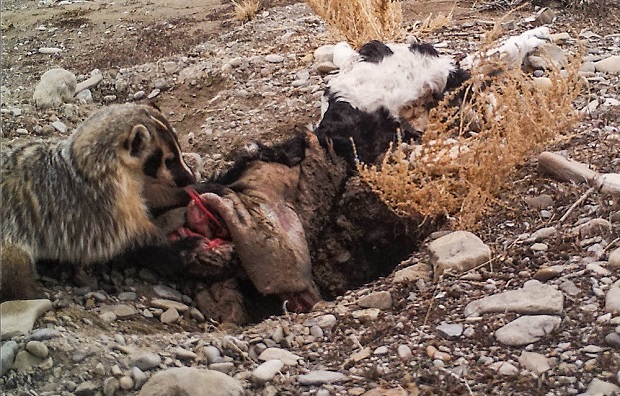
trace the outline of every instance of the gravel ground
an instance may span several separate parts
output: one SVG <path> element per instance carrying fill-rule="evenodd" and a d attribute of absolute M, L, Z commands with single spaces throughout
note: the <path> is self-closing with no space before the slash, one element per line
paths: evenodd
<path fill-rule="evenodd" d="M 620 393 L 620 282 L 620 209 L 618 198 L 593 191 L 577 204 L 590 187 L 540 176 L 535 155 L 518 169 L 475 234 L 491 252 L 490 262 L 464 274 L 446 274 L 435 281 L 431 275 L 435 244 L 446 232 L 435 233 L 391 274 L 316 307 L 310 314 L 285 314 L 248 326 L 221 325 L 203 317 L 190 297 L 182 294 L 175 285 L 146 270 L 130 269 L 109 275 L 125 291 L 115 295 L 49 280 L 51 298 L 18 309 L 33 314 L 34 328 L 16 336 L 3 332 L 1 388 L 6 395 L 92 395 L 151 394 L 152 381 L 173 384 L 171 377 L 155 377 L 179 367 L 196 387 L 191 394 L 312 395 L 596 395 Z M 320 118 L 320 100 L 327 77 L 312 56 L 316 48 L 339 40 L 303 3 L 270 2 L 254 20 L 242 25 L 227 18 L 230 7 L 217 4 L 202 14 L 188 11 L 165 21 L 144 18 L 153 3 L 128 2 L 116 6 L 101 2 L 60 2 L 41 8 L 29 2 L 3 2 L 2 139 L 65 136 L 92 111 L 106 104 L 156 97 L 180 133 L 183 148 L 195 156 L 203 177 L 226 165 L 227 154 L 252 139 L 278 141 Z M 620 10 L 610 7 L 609 14 L 595 23 L 585 16 L 556 8 L 552 32 L 571 36 L 563 45 L 570 49 L 580 38 L 586 47 L 583 72 L 591 88 L 574 103 L 584 114 L 578 125 L 561 141 L 550 143 L 546 150 L 562 152 L 600 172 L 620 173 L 620 74 L 596 70 L 591 62 L 620 55 Z M 498 14 L 474 12 L 469 4 L 459 4 L 452 25 L 424 37 L 442 51 L 454 55 L 471 52 Z M 60 66 L 76 74 L 78 83 L 100 73 L 103 79 L 82 98 L 49 111 L 35 108 L 32 95 L 42 72 Z M 154 45 L 143 37 L 156 36 L 173 48 L 170 52 L 149 51 L 134 57 L 99 42 L 101 33 L 130 45 Z M 515 34 L 530 28 L 535 11 L 527 7 L 509 17 Z M 189 368 L 209 369 L 227 374 L 226 378 L 201 376 Z M 58 48 L 63 51 L 44 55 L 39 48 Z M 410 19 L 417 3 L 405 2 Z M 10 310 L 3 305 L 2 322 L 6 325 Z"/>

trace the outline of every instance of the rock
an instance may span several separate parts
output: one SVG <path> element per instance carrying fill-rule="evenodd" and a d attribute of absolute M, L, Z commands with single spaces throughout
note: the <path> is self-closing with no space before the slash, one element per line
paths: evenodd
<path fill-rule="evenodd" d="M 597 70 L 596 69 L 594 62 L 584 62 L 580 67 L 579 71 L 581 72 L 588 73 L 593 73 Z"/>
<path fill-rule="evenodd" d="M 173 352 L 176 358 L 182 360 L 194 360 L 198 357 L 196 353 L 193 352 L 180 347 L 173 348 Z"/>
<path fill-rule="evenodd" d="M 299 375 L 297 378 L 298 382 L 303 385 L 321 385 L 331 383 L 336 383 L 345 381 L 349 380 L 347 375 L 337 372 L 325 370 L 314 370 L 302 375 Z"/>
<path fill-rule="evenodd" d="M 410 360 L 413 356 L 413 354 L 410 347 L 406 345 L 399 345 L 398 349 L 397 350 L 398 355 L 401 360 L 406 361 Z"/>
<path fill-rule="evenodd" d="M 44 359 L 36 356 L 27 351 L 23 350 L 18 352 L 13 363 L 12 367 L 19 373 L 24 373 L 28 372 L 31 368 L 35 367 L 42 363 Z"/>
<path fill-rule="evenodd" d="M 130 356 L 129 363 L 130 366 L 134 366 L 144 371 L 157 367 L 161 364 L 162 360 L 158 353 L 139 351 Z"/>
<path fill-rule="evenodd" d="M 66 134 L 68 130 L 68 127 L 62 121 L 58 120 L 55 121 L 51 123 L 51 125 L 53 128 L 62 134 Z"/>
<path fill-rule="evenodd" d="M 491 250 L 482 240 L 470 232 L 464 231 L 456 231 L 439 238 L 431 242 L 428 247 L 431 254 L 431 263 L 434 269 L 434 276 L 436 280 L 446 270 L 450 269 L 460 273 L 469 270 L 490 260 Z"/>
<path fill-rule="evenodd" d="M 560 314 L 563 310 L 563 294 L 558 290 L 550 286 L 543 284 L 536 280 L 531 280 L 526 282 L 522 289 L 512 290 L 486 297 L 468 304 L 465 308 L 464 313 L 466 317 L 474 316 L 478 316 L 484 313 L 503 312 L 513 312 L 529 314 Z"/>
<path fill-rule="evenodd" d="M 134 381 L 134 389 L 139 389 L 147 382 L 148 378 L 147 374 L 145 373 L 137 367 L 136 368 L 135 366 L 131 368 L 131 375 Z"/>
<path fill-rule="evenodd" d="M 283 56 L 275 54 L 270 54 L 266 56 L 265 57 L 265 61 L 269 62 L 270 63 L 282 63 L 285 59 Z"/>
<path fill-rule="evenodd" d="M 119 388 L 120 390 L 120 385 L 119 381 L 115 378 L 111 377 L 104 380 L 103 385 L 103 394 L 106 396 L 112 396 Z"/>
<path fill-rule="evenodd" d="M 87 381 L 83 382 L 76 388 L 74 392 L 76 396 L 94 396 L 99 388 L 101 387 L 97 385 L 97 384 L 91 381 Z"/>
<path fill-rule="evenodd" d="M 235 367 L 235 363 L 231 362 L 222 362 L 220 363 L 214 363 L 208 366 L 209 369 L 221 372 L 225 374 L 229 375 L 234 371 Z"/>
<path fill-rule="evenodd" d="M 357 304 L 361 307 L 366 308 L 389 309 L 392 305 L 392 297 L 389 291 L 381 291 L 379 292 L 374 292 L 363 296 L 358 299 Z"/>
<path fill-rule="evenodd" d="M 75 90 L 76 94 L 81 92 L 86 89 L 89 89 L 96 86 L 97 85 L 103 80 L 103 75 L 100 73 L 96 73 L 87 79 L 77 84 Z"/>
<path fill-rule="evenodd" d="M 394 282 L 406 282 L 415 281 L 419 279 L 430 280 L 430 275 L 432 268 L 428 264 L 422 263 L 418 263 L 400 270 L 396 271 L 394 274 Z"/>
<path fill-rule="evenodd" d="M 608 334 L 605 336 L 605 343 L 610 346 L 615 348 L 620 349 L 620 334 L 616 333 L 617 332 L 613 332 Z"/>
<path fill-rule="evenodd" d="M 523 351 L 518 359 L 520 364 L 526 369 L 534 373 L 539 376 L 546 371 L 550 369 L 550 366 L 548 360 L 544 355 L 537 353 L 533 352 Z"/>
<path fill-rule="evenodd" d="M 513 376 L 518 374 L 519 373 L 519 369 L 509 362 L 500 361 L 498 362 L 492 363 L 489 367 L 494 370 L 496 370 L 499 374 L 509 376 Z"/>
<path fill-rule="evenodd" d="M 605 396 L 609 395 L 609 396 L 617 394 L 620 392 L 620 387 L 612 383 L 603 381 L 597 378 L 594 378 L 587 387 L 586 392 L 581 395 L 586 396 Z"/>
<path fill-rule="evenodd" d="M 93 103 L 93 100 L 92 93 L 89 89 L 85 89 L 75 95 L 75 99 L 80 103 L 84 104 L 88 104 Z"/>
<path fill-rule="evenodd" d="M 527 205 L 534 209 L 545 209 L 554 206 L 554 201 L 551 196 L 546 194 L 542 194 L 534 197 L 529 197 L 523 198 Z"/>
<path fill-rule="evenodd" d="M 182 294 L 177 290 L 167 286 L 163 285 L 153 285 L 153 290 L 157 296 L 164 300 L 161 301 L 166 301 L 166 300 L 170 301 L 182 302 Z"/>
<path fill-rule="evenodd" d="M 179 312 L 185 312 L 190 309 L 187 305 L 180 302 L 166 299 L 154 299 L 151 301 L 151 305 L 158 308 L 168 309 L 172 309 L 172 308 L 178 311 Z"/>
<path fill-rule="evenodd" d="M 330 62 L 320 62 L 315 66 L 315 70 L 320 73 L 323 74 L 327 74 L 338 70 L 339 68 L 334 63 Z"/>
<path fill-rule="evenodd" d="M 560 324 L 562 320 L 559 316 L 537 315 L 535 316 L 523 316 L 518 318 L 495 331 L 495 336 L 498 341 L 505 345 L 514 346 L 526 345 L 537 341 L 553 332 Z"/>
<path fill-rule="evenodd" d="M 620 248 L 616 248 L 616 249 L 612 251 L 609 255 L 608 260 L 608 267 L 611 268 L 616 269 L 620 268 Z"/>
<path fill-rule="evenodd" d="M 220 361 L 221 357 L 221 353 L 219 349 L 217 347 L 210 345 L 207 346 L 203 348 L 203 352 L 209 364 L 215 363 Z"/>
<path fill-rule="evenodd" d="M 105 312 L 110 312 L 114 314 L 118 318 L 128 318 L 133 316 L 138 313 L 136 309 L 132 306 L 123 304 L 119 304 L 115 305 L 104 306 L 101 308 L 102 314 Z"/>
<path fill-rule="evenodd" d="M 118 294 L 118 299 L 121 301 L 133 301 L 137 299 L 137 293 L 133 292 L 122 292 Z"/>
<path fill-rule="evenodd" d="M 50 300 L 44 299 L 39 299 L 35 300 L 23 300 L 7 301 L 0 304 L 0 316 L 2 319 L 0 322 L 0 333 L 2 340 L 19 334 L 24 335 L 28 334 L 32 329 L 36 320 L 41 316 L 52 308 L 52 304 Z"/>
<path fill-rule="evenodd" d="M 571 39 L 571 38 L 570 34 L 566 32 L 562 32 L 562 33 L 551 34 L 550 37 L 551 41 L 557 44 L 561 44 L 566 41 Z"/>
<path fill-rule="evenodd" d="M 268 360 L 261 364 L 255 369 L 252 372 L 252 377 L 253 381 L 262 384 L 271 380 L 277 375 L 284 366 L 284 364 L 281 360 L 275 359 L 273 360 Z"/>
<path fill-rule="evenodd" d="M 134 387 L 134 383 L 133 379 L 129 376 L 122 376 L 119 380 L 119 384 L 121 389 L 128 390 L 133 388 Z"/>
<path fill-rule="evenodd" d="M 611 312 L 615 314 L 620 313 L 620 280 L 611 286 L 607 292 L 605 300 L 605 311 Z"/>
<path fill-rule="evenodd" d="M 0 351 L 0 377 L 4 375 L 12 366 L 19 349 L 18 345 L 15 341 L 11 340 L 6 342 L 1 346 Z"/>
<path fill-rule="evenodd" d="M 295 366 L 299 363 L 297 362 L 303 358 L 289 351 L 279 348 L 268 348 L 259 355 L 259 360 L 263 361 L 272 360 L 278 360 L 282 361 L 286 365 Z"/>
<path fill-rule="evenodd" d="M 160 317 L 160 321 L 165 324 L 170 324 L 175 323 L 180 319 L 180 315 L 178 311 L 174 308 L 170 308 L 163 312 Z"/>
<path fill-rule="evenodd" d="M 29 341 L 26 345 L 26 350 L 31 353 L 31 354 L 40 358 L 45 358 L 49 355 L 49 351 L 46 345 L 39 341 Z"/>
<path fill-rule="evenodd" d="M 607 58 L 594 63 L 596 71 L 603 72 L 607 73 L 620 74 L 620 55 L 614 55 L 616 56 L 611 56 Z"/>
<path fill-rule="evenodd" d="M 612 226 L 610 222 L 604 219 L 600 218 L 589 220 L 589 221 L 579 226 L 578 229 L 579 236 L 584 239 L 593 237 L 598 236 L 606 237 L 611 232 Z"/>
<path fill-rule="evenodd" d="M 558 266 L 553 266 L 549 267 L 544 267 L 537 270 L 533 277 L 535 279 L 542 282 L 545 281 L 552 279 L 558 276 L 562 273 L 562 267 Z"/>
<path fill-rule="evenodd" d="M 442 323 L 436 327 L 437 331 L 447 338 L 451 338 L 458 337 L 463 333 L 463 325 L 461 324 L 453 324 L 444 322 L 440 322 Z"/>
<path fill-rule="evenodd" d="M 332 314 L 327 314 L 321 316 L 317 318 L 317 325 L 323 329 L 331 329 L 337 322 L 337 318 Z"/>
<path fill-rule="evenodd" d="M 328 45 L 324 45 L 316 49 L 313 54 L 314 58 L 317 63 L 326 62 L 333 62 L 334 49 L 335 45 L 330 44 Z"/>
<path fill-rule="evenodd" d="M 534 27 L 535 26 L 540 26 L 553 23 L 555 21 L 556 17 L 555 13 L 549 8 L 545 7 L 546 8 L 543 8 L 537 13 L 533 22 Z"/>
<path fill-rule="evenodd" d="M 62 49 L 54 47 L 42 47 L 40 48 L 39 48 L 38 52 L 42 54 L 48 54 L 52 55 L 53 54 L 57 54 L 62 52 Z"/>
<path fill-rule="evenodd" d="M 176 396 L 180 395 L 187 396 L 241 396 L 245 394 L 243 387 L 240 381 L 217 371 L 185 367 L 180 368 L 174 368 L 159 372 L 152 376 L 142 388 L 138 395 L 141 396 Z"/>
<path fill-rule="evenodd" d="M 33 97 L 36 106 L 43 109 L 55 108 L 72 100 L 76 89 L 77 83 L 76 76 L 72 73 L 64 69 L 59 68 L 49 70 L 43 74 L 39 83 L 36 87 Z"/>
<path fill-rule="evenodd" d="M 385 355 L 389 353 L 389 350 L 387 346 L 380 346 L 373 351 L 373 355 L 379 355 L 377 356 Z"/>
<path fill-rule="evenodd" d="M 356 310 L 352 312 L 352 316 L 356 319 L 358 319 L 362 321 L 373 321 L 377 319 L 381 311 L 379 309 L 375 308 L 370 308 L 366 309 Z"/>

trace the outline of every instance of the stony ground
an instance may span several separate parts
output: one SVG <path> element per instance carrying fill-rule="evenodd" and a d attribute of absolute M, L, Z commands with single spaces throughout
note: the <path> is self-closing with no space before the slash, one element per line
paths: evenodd
<path fill-rule="evenodd" d="M 430 275 L 431 252 L 443 233 L 436 233 L 392 274 L 317 307 L 311 314 L 285 314 L 245 328 L 219 324 L 204 318 L 175 286 L 147 271 L 128 270 L 109 274 L 125 291 L 115 295 L 49 280 L 50 298 L 20 309 L 41 318 L 24 334 L 5 334 L 8 314 L 3 307 L 2 390 L 7 395 L 74 395 L 151 394 L 155 380 L 170 384 L 172 372 L 197 388 L 190 394 L 239 395 L 242 388 L 251 395 L 449 395 L 464 394 L 529 395 L 610 394 L 620 391 L 620 306 L 619 264 L 620 210 L 618 199 L 589 189 L 583 184 L 558 181 L 538 174 L 536 156 L 519 168 L 476 234 L 491 251 L 491 262 L 461 275 L 446 274 L 436 281 Z M 157 1 L 58 3 L 39 6 L 32 2 L 10 1 L 2 3 L 2 136 L 6 139 L 65 135 L 93 110 L 109 103 L 156 97 L 179 131 L 184 149 L 192 153 L 204 176 L 219 168 L 228 153 L 251 139 L 278 140 L 309 123 L 317 123 L 326 75 L 312 55 L 317 47 L 339 40 L 303 3 L 268 2 L 253 21 L 243 24 L 229 19 L 230 5 L 201 6 L 190 1 L 169 12 Z M 549 144 L 548 150 L 561 151 L 601 172 L 620 172 L 620 82 L 617 74 L 596 71 L 589 62 L 620 54 L 620 10 L 610 7 L 607 15 L 594 18 L 556 8 L 553 33 L 568 33 L 567 49 L 582 39 L 587 51 L 583 72 L 591 87 L 574 105 L 585 114 L 566 139 Z M 451 25 L 422 38 L 435 43 L 445 54 L 469 53 L 500 13 L 482 12 L 460 2 Z M 52 110 L 35 109 L 31 95 L 43 71 L 60 66 L 76 74 L 79 82 L 99 73 L 104 79 L 74 101 Z M 534 10 L 527 7 L 507 18 L 515 34 L 531 26 Z M 412 27 L 422 5 L 405 1 L 407 25 Z M 190 371 L 189 366 L 229 374 L 222 378 Z M 451 9 L 451 4 L 440 2 L 425 5 L 432 11 Z M 21 325 L 28 327 L 28 318 L 21 318 Z"/>

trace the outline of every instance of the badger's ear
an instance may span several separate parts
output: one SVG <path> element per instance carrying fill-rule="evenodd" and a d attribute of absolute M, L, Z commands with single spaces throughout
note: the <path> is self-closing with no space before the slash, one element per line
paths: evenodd
<path fill-rule="evenodd" d="M 158 111 L 159 112 L 161 112 L 161 110 L 159 106 L 155 100 L 151 100 L 147 102 L 147 105 L 152 107 Z"/>
<path fill-rule="evenodd" d="M 151 134 L 147 127 L 141 124 L 140 124 L 133 127 L 125 144 L 125 148 L 128 150 L 130 155 L 134 157 L 139 156 L 144 150 L 148 145 L 151 139 Z"/>

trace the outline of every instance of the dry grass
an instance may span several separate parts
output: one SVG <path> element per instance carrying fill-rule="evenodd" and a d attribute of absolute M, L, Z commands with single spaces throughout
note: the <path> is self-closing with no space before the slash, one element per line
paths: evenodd
<path fill-rule="evenodd" d="M 259 9 L 260 3 L 258 0 L 243 0 L 239 2 L 232 0 L 232 2 L 235 8 L 234 14 L 234 18 L 238 20 L 245 21 L 249 21 L 253 19 L 256 15 Z"/>
<path fill-rule="evenodd" d="M 373 39 L 384 41 L 392 41 L 401 35 L 402 15 L 402 10 L 400 2 L 395 0 L 307 0 L 308 4 L 316 14 L 323 18 L 329 25 L 342 33 L 348 42 L 354 46 L 359 46 Z"/>
<path fill-rule="evenodd" d="M 396 213 L 406 216 L 423 214 L 432 217 L 443 215 L 453 217 L 459 228 L 475 229 L 478 221 L 498 193 L 505 185 L 516 166 L 537 150 L 560 136 L 579 118 L 572 104 L 582 87 L 577 73 L 581 56 L 577 55 L 570 60 L 564 75 L 558 70 L 552 71 L 549 76 L 551 83 L 548 89 L 534 88 L 531 79 L 519 70 L 504 70 L 499 76 L 492 79 L 474 71 L 470 89 L 467 94 L 471 98 L 458 109 L 451 107 L 446 99 L 430 112 L 430 120 L 421 145 L 414 147 L 402 143 L 390 149 L 381 165 L 360 164 L 358 168 L 362 177 L 373 189 Z M 503 66 L 486 61 L 477 68 L 482 70 L 499 69 Z M 475 123 L 477 133 L 470 133 Z M 476 88 L 484 85 L 486 89 L 482 90 Z"/>

